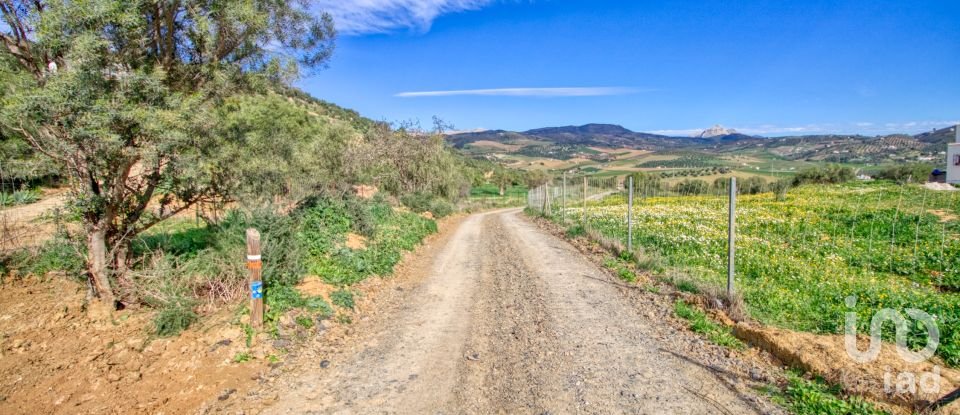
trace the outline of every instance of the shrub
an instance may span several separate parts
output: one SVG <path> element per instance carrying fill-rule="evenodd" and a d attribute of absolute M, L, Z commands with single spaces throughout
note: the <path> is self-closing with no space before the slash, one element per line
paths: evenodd
<path fill-rule="evenodd" d="M 402 196 L 400 200 L 402 204 L 414 212 L 421 213 L 429 211 L 437 218 L 441 218 L 452 213 L 454 209 L 452 204 L 445 200 L 427 193 L 412 193 Z"/>
<path fill-rule="evenodd" d="M 777 201 L 785 201 L 786 199 L 787 193 L 793 181 L 789 179 L 781 179 L 776 181 L 775 181 L 768 184 L 768 191 L 773 192 Z"/>
<path fill-rule="evenodd" d="M 162 304 L 154 320 L 155 330 L 156 334 L 160 336 L 171 336 L 179 334 L 197 320 L 198 316 L 193 309 L 196 301 L 181 295 L 177 295 Z"/>
<path fill-rule="evenodd" d="M 265 289 L 264 296 L 264 302 L 270 305 L 264 316 L 268 323 L 275 324 L 284 313 L 292 309 L 299 308 L 303 308 L 310 312 L 315 313 L 321 318 L 327 318 L 333 314 L 333 310 L 329 304 L 321 297 L 304 297 L 295 287 L 283 285 Z"/>
<path fill-rule="evenodd" d="M 675 191 L 682 194 L 704 194 L 709 192 L 710 186 L 706 181 L 697 179 L 692 180 L 690 179 L 686 179 L 676 185 Z"/>
<path fill-rule="evenodd" d="M 295 318 L 295 320 L 296 324 L 304 328 L 309 329 L 313 327 L 314 325 L 314 320 L 311 318 L 307 316 L 300 315 Z"/>
<path fill-rule="evenodd" d="M 926 163 L 915 163 L 911 164 L 899 164 L 885 168 L 876 174 L 874 178 L 894 181 L 900 184 L 911 183 L 925 183 L 934 169 L 933 165 Z"/>
<path fill-rule="evenodd" d="M 453 213 L 455 209 L 453 204 L 445 200 L 437 198 L 430 203 L 430 207 L 429 211 L 437 218 L 442 218 L 448 216 Z"/>
<path fill-rule="evenodd" d="M 20 190 L 9 193 L 0 192 L 0 206 L 10 206 L 28 204 L 38 201 L 40 197 L 40 193 L 35 190 Z"/>
<path fill-rule="evenodd" d="M 418 192 L 404 195 L 400 197 L 400 202 L 405 206 L 415 212 L 423 212 L 429 210 L 430 204 L 434 197 L 427 193 L 420 193 Z"/>
<path fill-rule="evenodd" d="M 24 250 L 9 256 L 3 260 L 3 267 L 8 269 L 0 274 L 5 274 L 12 268 L 18 269 L 23 273 L 38 276 L 43 276 L 50 272 L 57 271 L 63 272 L 70 278 L 82 279 L 86 269 L 85 256 L 85 250 L 83 244 L 67 235 L 59 235 L 46 242 L 34 253 Z"/>
<path fill-rule="evenodd" d="M 352 292 L 346 289 L 341 288 L 335 291 L 330 294 L 330 299 L 333 304 L 339 307 L 352 310 L 355 307 L 354 296 Z"/>
<path fill-rule="evenodd" d="M 843 183 L 851 181 L 855 178 L 855 174 L 852 168 L 838 165 L 828 165 L 826 166 L 806 169 L 797 174 L 794 178 L 793 185 L 798 186 L 804 184 L 834 184 Z"/>
<path fill-rule="evenodd" d="M 566 236 L 572 238 L 578 237 L 586 235 L 586 229 L 581 225 L 576 225 L 569 227 L 566 231 Z"/>
<path fill-rule="evenodd" d="M 737 188 L 738 193 L 750 195 L 762 193 L 767 191 L 767 183 L 765 179 L 755 176 L 754 176 L 743 179 L 738 179 L 737 184 L 738 190 Z"/>

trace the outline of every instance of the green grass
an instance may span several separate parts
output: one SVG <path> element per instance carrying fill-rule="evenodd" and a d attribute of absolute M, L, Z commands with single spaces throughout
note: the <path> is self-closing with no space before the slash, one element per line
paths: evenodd
<path fill-rule="evenodd" d="M 730 329 L 723 326 L 709 319 L 706 314 L 681 300 L 677 300 L 674 306 L 675 314 L 682 319 L 687 320 L 690 325 L 690 329 L 696 333 L 704 335 L 713 343 L 722 346 L 741 350 L 746 347 L 741 341 L 732 335 Z"/>
<path fill-rule="evenodd" d="M 673 285 L 680 291 L 694 294 L 698 294 L 700 291 L 696 284 L 691 281 L 685 280 L 677 280 L 673 281 Z"/>
<path fill-rule="evenodd" d="M 871 318 L 878 310 L 916 308 L 936 316 L 941 334 L 938 355 L 952 366 L 960 365 L 960 219 L 960 196 L 954 192 L 934 192 L 915 185 L 899 186 L 889 182 L 853 183 L 834 185 L 806 185 L 791 189 L 784 200 L 778 201 L 772 193 L 738 196 L 737 272 L 736 283 L 750 315 L 764 323 L 795 330 L 819 333 L 841 333 L 847 308 L 843 299 L 855 295 L 860 333 L 868 330 Z M 727 238 L 727 199 L 718 194 L 695 196 L 647 197 L 635 203 L 634 245 L 659 258 L 664 269 L 674 269 L 694 277 L 698 286 L 725 285 Z M 620 196 L 589 203 L 589 227 L 607 238 L 626 239 L 625 204 Z M 908 337 L 909 344 L 922 347 L 926 342 L 925 330 L 916 326 Z M 580 217 L 580 207 L 568 208 L 567 217 Z M 678 285 L 679 289 L 693 292 L 693 286 Z M 892 339 L 892 330 L 885 336 Z"/>
<path fill-rule="evenodd" d="M 586 230 L 583 226 L 579 225 L 575 225 L 568 228 L 565 233 L 568 238 L 574 238 L 586 235 Z"/>
<path fill-rule="evenodd" d="M 637 281 L 637 275 L 630 267 L 628 262 L 622 258 L 617 258 L 609 257 L 604 260 L 604 266 L 611 270 L 622 280 L 626 282 L 633 283 Z"/>
<path fill-rule="evenodd" d="M 480 197 L 484 198 L 495 197 L 516 198 L 518 197 L 525 198 L 528 190 L 526 186 L 520 185 L 512 185 L 505 187 L 504 195 L 500 197 L 498 185 L 491 183 L 486 183 L 479 186 L 475 186 L 470 189 L 470 197 Z"/>
<path fill-rule="evenodd" d="M 236 353 L 233 359 L 234 364 L 235 363 L 244 363 L 253 360 L 253 356 L 248 352 L 240 352 Z"/>
<path fill-rule="evenodd" d="M 886 413 L 863 399 L 856 397 L 848 397 L 842 396 L 840 388 L 829 385 L 821 379 L 808 380 L 795 372 L 787 372 L 788 383 L 784 389 L 773 394 L 772 398 L 775 402 L 796 415 L 881 415 Z"/>
<path fill-rule="evenodd" d="M 304 328 L 309 329 L 314 327 L 314 319 L 308 316 L 296 316 L 295 320 L 296 324 Z"/>
<path fill-rule="evenodd" d="M 341 288 L 331 293 L 330 296 L 331 302 L 335 305 L 341 308 L 353 310 L 355 306 L 354 294 L 349 290 Z"/>

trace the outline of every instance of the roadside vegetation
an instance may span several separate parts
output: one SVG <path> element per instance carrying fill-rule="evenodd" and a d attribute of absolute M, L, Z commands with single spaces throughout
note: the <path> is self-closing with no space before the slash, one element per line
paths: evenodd
<path fill-rule="evenodd" d="M 26 190 L 19 190 L 8 193 L 4 192 L 0 192 L 0 207 L 6 207 L 10 206 L 31 204 L 39 200 L 40 196 L 39 191 L 30 189 Z"/>
<path fill-rule="evenodd" d="M 685 320 L 689 323 L 691 331 L 704 335 L 713 343 L 722 346 L 740 350 L 745 348 L 744 344 L 732 334 L 730 329 L 719 324 L 713 321 L 703 312 L 682 300 L 677 300 L 674 305 L 674 311 L 677 316 Z"/>
<path fill-rule="evenodd" d="M 57 220 L 57 235 L 41 246 L 0 253 L 1 275 L 59 275 L 85 282 L 91 299 L 118 308 L 157 309 L 154 330 L 157 335 L 175 335 L 210 311 L 245 298 L 247 272 L 243 262 L 245 228 L 257 228 L 262 235 L 267 331 L 290 309 L 301 309 L 296 321 L 302 326 L 333 315 L 337 309 L 353 309 L 352 286 L 370 276 L 390 274 L 400 258 L 438 228 L 434 219 L 456 213 L 478 185 L 486 193 L 491 185 L 509 192 L 503 199 L 525 195 L 524 175 L 488 161 L 465 158 L 447 144 L 442 133 L 449 127 L 439 120 L 425 128 L 416 123 L 386 124 L 313 97 L 291 86 L 301 72 L 322 69 L 334 51 L 335 33 L 329 15 L 305 9 L 300 2 L 177 2 L 149 8 L 135 2 L 94 1 L 39 4 L 3 10 L 5 41 L 0 54 L 0 178 L 12 191 L 0 193 L 0 206 L 31 203 L 39 199 L 38 185 L 69 186 L 68 200 Z M 305 298 L 294 287 L 306 276 L 316 276 L 337 289 L 334 305 L 321 297 Z M 154 24 L 162 20 L 168 26 L 154 31 Z"/>
<path fill-rule="evenodd" d="M 887 181 L 849 182 L 850 173 L 838 168 L 799 173 L 782 196 L 769 192 L 739 195 L 737 215 L 737 286 L 750 316 L 764 323 L 795 330 L 819 333 L 842 333 L 844 312 L 853 311 L 859 315 L 859 332 L 867 331 L 872 316 L 882 308 L 904 309 L 917 308 L 936 316 L 940 330 L 940 345 L 936 353 L 950 366 L 960 365 L 960 221 L 956 216 L 960 198 L 953 192 L 936 192 L 917 185 L 900 185 Z M 675 186 L 671 190 L 639 197 L 635 206 L 634 245 L 657 258 L 662 267 L 688 276 L 706 285 L 721 286 L 726 278 L 727 200 L 723 193 L 704 194 L 678 191 L 684 186 Z M 589 231 L 609 239 L 626 241 L 626 206 L 621 194 L 588 203 Z M 924 327 L 914 327 L 908 337 L 909 344 L 920 347 L 927 341 Z M 581 218 L 580 208 L 568 208 L 567 218 Z M 852 310 L 843 301 L 850 295 L 858 298 Z"/>
<path fill-rule="evenodd" d="M 883 415 L 887 413 L 869 402 L 854 396 L 845 396 L 838 387 L 830 385 L 818 378 L 808 379 L 791 370 L 787 374 L 787 384 L 782 390 L 774 391 L 772 395 L 773 400 L 796 415 Z"/>
<path fill-rule="evenodd" d="M 734 349 L 747 347 L 731 330 L 684 296 L 702 296 L 709 304 L 724 307 L 735 321 L 749 316 L 766 324 L 819 333 L 842 333 L 844 312 L 857 311 L 861 333 L 867 330 L 873 313 L 881 308 L 918 308 L 933 313 L 941 326 L 940 358 L 949 365 L 958 365 L 956 323 L 960 317 L 960 297 L 950 278 L 956 278 L 956 234 L 960 229 L 955 212 L 960 201 L 952 192 L 934 192 L 904 180 L 853 182 L 852 170 L 841 165 L 802 171 L 795 176 L 771 183 L 756 177 L 738 180 L 737 299 L 725 298 L 721 291 L 726 277 L 726 227 L 728 180 L 693 185 L 683 182 L 667 184 L 657 175 L 638 173 L 633 178 L 647 187 L 648 192 L 638 192 L 634 214 L 634 252 L 625 252 L 626 208 L 623 193 L 588 202 L 588 227 L 580 225 L 581 208 L 569 208 L 565 215 L 575 223 L 567 228 L 567 237 L 587 236 L 618 256 L 605 258 L 604 265 L 625 281 L 633 282 L 638 269 L 674 286 L 681 293 L 672 306 L 675 315 L 713 344 Z M 842 392 L 840 388 L 796 372 L 789 372 L 785 384 L 770 390 L 774 401 L 795 414 L 886 414 L 869 401 Z M 912 327 L 907 341 L 916 347 L 927 342 L 924 326 Z M 847 308 L 843 301 L 849 294 L 859 298 L 854 309 Z M 528 214 L 541 215 L 539 209 L 528 209 Z M 893 329 L 883 334 L 893 341 Z M 927 170 L 921 166 L 908 175 Z M 560 219 L 556 209 L 550 217 Z M 890 173 L 903 169 L 887 168 Z"/>

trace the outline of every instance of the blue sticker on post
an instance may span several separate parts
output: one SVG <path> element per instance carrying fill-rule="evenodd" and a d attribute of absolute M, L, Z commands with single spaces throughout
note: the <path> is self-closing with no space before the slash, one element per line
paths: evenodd
<path fill-rule="evenodd" d="M 263 285 L 262 281 L 254 281 L 250 283 L 251 293 L 251 299 L 263 299 Z"/>

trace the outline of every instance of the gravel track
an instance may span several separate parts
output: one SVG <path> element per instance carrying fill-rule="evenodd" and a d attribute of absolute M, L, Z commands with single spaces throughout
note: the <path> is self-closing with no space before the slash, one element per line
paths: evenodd
<path fill-rule="evenodd" d="M 264 413 L 491 413 L 548 414 L 587 413 L 756 413 L 776 411 L 765 399 L 752 395 L 743 383 L 717 374 L 715 361 L 708 364 L 688 346 L 694 344 L 710 349 L 715 360 L 724 350 L 705 345 L 690 333 L 664 328 L 664 310 L 638 310 L 639 299 L 626 295 L 623 287 L 570 244 L 538 228 L 514 209 L 472 215 L 463 221 L 442 246 L 431 251 L 419 270 L 423 278 L 373 318 L 356 324 L 356 342 L 329 358 L 329 366 L 313 362 L 291 363 L 294 368 L 250 396 L 275 395 L 259 409 Z M 743 366 L 733 358 L 719 367 Z"/>

